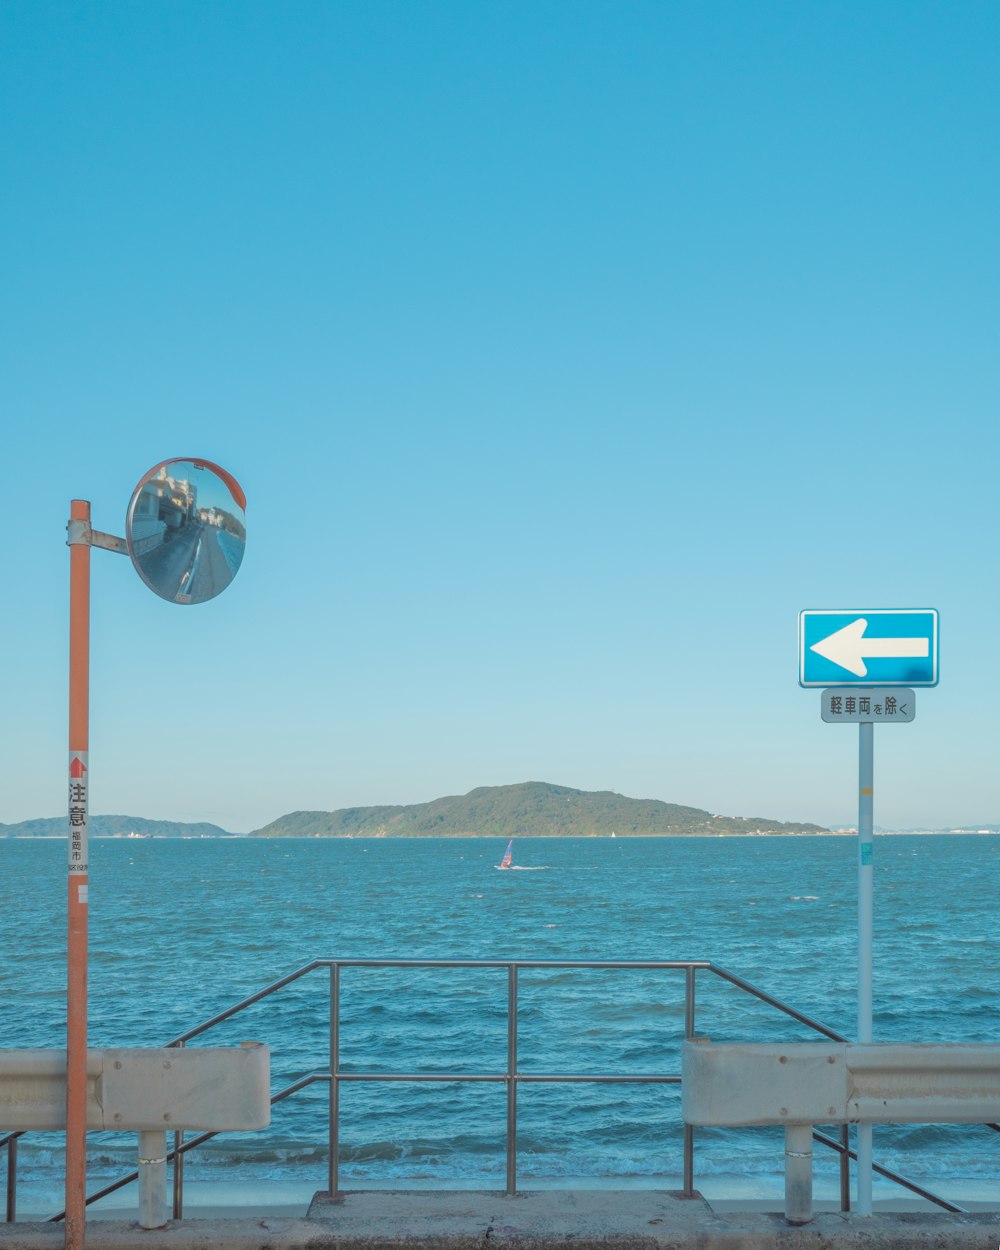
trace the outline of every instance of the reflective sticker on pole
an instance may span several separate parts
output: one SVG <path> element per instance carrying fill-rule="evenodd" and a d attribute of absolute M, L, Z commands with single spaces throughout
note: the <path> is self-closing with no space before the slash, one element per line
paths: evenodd
<path fill-rule="evenodd" d="M 71 751 L 69 757 L 69 805 L 68 870 L 70 874 L 88 874 L 88 842 L 87 833 L 88 811 L 88 752 Z"/>

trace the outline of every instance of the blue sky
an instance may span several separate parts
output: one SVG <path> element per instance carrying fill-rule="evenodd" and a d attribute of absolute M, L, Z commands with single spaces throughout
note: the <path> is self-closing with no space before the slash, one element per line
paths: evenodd
<path fill-rule="evenodd" d="M 95 526 L 120 535 L 132 486 L 166 456 L 208 457 L 235 474 L 247 494 L 247 558 L 230 590 L 208 605 L 174 608 L 150 593 L 121 556 L 94 553 L 90 808 L 252 829 L 289 810 L 409 802 L 531 779 L 690 804 L 726 814 L 850 824 L 856 818 L 856 731 L 820 722 L 819 692 L 797 686 L 797 613 L 804 607 L 936 607 L 941 613 L 941 685 L 918 693 L 916 721 L 876 733 L 875 823 L 903 827 L 1000 822 L 993 696 L 999 685 L 997 557 L 1000 9 L 989 3 L 688 3 L 600 2 L 84 3 L 8 0 L 0 10 L 1 333 L 5 527 L 0 822 L 58 814 L 65 804 L 68 501 L 89 497 Z"/>

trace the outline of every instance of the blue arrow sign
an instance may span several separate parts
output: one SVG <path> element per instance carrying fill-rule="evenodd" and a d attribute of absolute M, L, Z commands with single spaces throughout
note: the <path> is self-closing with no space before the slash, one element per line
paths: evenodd
<path fill-rule="evenodd" d="M 803 610 L 799 618 L 799 683 L 805 687 L 853 686 L 935 686 L 938 681 L 938 612 L 933 609 L 888 610 L 884 609 L 837 610 Z"/>

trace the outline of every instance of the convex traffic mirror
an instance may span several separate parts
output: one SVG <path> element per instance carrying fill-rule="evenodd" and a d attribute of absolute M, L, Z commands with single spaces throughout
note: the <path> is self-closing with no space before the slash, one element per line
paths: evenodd
<path fill-rule="evenodd" d="M 211 600 L 229 585 L 241 565 L 245 548 L 245 495 L 234 478 L 216 465 L 201 459 L 174 459 L 161 462 L 143 475 L 132 495 L 126 518 L 126 543 L 134 566 L 145 583 L 157 594 L 174 603 L 193 604 Z"/>

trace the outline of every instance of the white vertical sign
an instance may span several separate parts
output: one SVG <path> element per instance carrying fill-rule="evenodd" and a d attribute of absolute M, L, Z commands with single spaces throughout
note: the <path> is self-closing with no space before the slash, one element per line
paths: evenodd
<path fill-rule="evenodd" d="M 69 757 L 69 794 L 68 813 L 69 817 L 68 868 L 70 874 L 88 875 L 88 752 L 71 751 Z"/>

